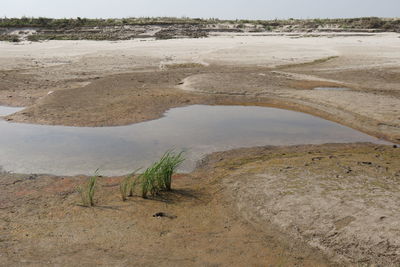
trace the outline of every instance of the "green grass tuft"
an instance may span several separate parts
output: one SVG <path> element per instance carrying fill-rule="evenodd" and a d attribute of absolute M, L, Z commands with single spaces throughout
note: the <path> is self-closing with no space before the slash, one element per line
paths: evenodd
<path fill-rule="evenodd" d="M 97 180 L 99 176 L 98 171 L 99 170 L 96 170 L 94 175 L 88 179 L 88 181 L 83 185 L 79 187 L 78 188 L 78 192 L 80 193 L 83 205 L 89 207 L 94 206 L 94 196 L 96 188 Z"/>
<path fill-rule="evenodd" d="M 131 175 L 128 175 L 121 181 L 120 186 L 120 190 L 122 201 L 126 201 L 128 196 L 129 196 L 131 184 L 131 179 L 132 179 Z"/>
<path fill-rule="evenodd" d="M 157 162 L 145 170 L 145 172 L 140 175 L 140 179 L 139 181 L 141 185 L 142 195 L 143 198 L 147 198 L 148 194 L 152 195 L 152 196 L 156 195 L 159 191 L 159 189 L 157 185 L 157 177 L 159 169 L 159 163 Z"/>
<path fill-rule="evenodd" d="M 142 195 L 143 198 L 147 198 L 149 195 L 154 196 L 158 194 L 162 191 L 170 191 L 172 188 L 172 176 L 178 167 L 183 163 L 184 159 L 183 152 L 177 153 L 177 154 L 172 151 L 167 151 L 161 158 L 160 160 L 154 163 L 142 173 L 139 177 L 139 181 L 141 185 Z"/>
<path fill-rule="evenodd" d="M 137 175 L 136 177 L 135 174 L 141 169 L 138 169 L 131 174 L 127 176 L 124 178 L 123 179 L 120 184 L 120 189 L 121 197 L 123 201 L 126 201 L 128 197 L 132 197 L 133 195 L 133 193 L 138 183 Z"/>
<path fill-rule="evenodd" d="M 171 151 L 167 151 L 160 160 L 160 174 L 158 177 L 158 181 L 159 187 L 163 190 L 169 191 L 171 190 L 172 180 L 172 176 L 173 174 L 176 170 L 183 162 L 184 161 L 183 152 L 176 154 Z"/>

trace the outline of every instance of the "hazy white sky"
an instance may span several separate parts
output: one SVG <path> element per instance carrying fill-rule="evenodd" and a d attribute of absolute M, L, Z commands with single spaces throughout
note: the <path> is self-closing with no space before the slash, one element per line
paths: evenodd
<path fill-rule="evenodd" d="M 183 16 L 204 18 L 215 17 L 225 19 L 247 18 L 252 19 L 297 18 L 335 18 L 368 16 L 389 17 L 400 17 L 400 0 L 228 0 L 122 0 L 0 0 L 0 16 L 15 17 L 27 16 L 62 17 L 116 18 L 121 17 L 158 16 L 172 16 L 179 17 Z"/>

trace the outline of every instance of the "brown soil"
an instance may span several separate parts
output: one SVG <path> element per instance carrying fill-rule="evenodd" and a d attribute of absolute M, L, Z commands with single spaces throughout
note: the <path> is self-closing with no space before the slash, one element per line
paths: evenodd
<path fill-rule="evenodd" d="M 155 199 L 145 200 L 135 196 L 124 203 L 120 200 L 119 189 L 119 178 L 101 178 L 96 197 L 96 206 L 92 208 L 80 207 L 80 198 L 75 188 L 85 177 L 63 177 L 16 175 L 4 174 L 0 176 L 2 182 L 0 204 L 0 227 L 2 231 L 0 238 L 0 261 L 2 266 L 39 265 L 65 265 L 74 266 L 83 264 L 112 266 L 239 266 L 250 265 L 259 266 L 267 264 L 275 266 L 327 266 L 331 265 L 324 255 L 300 242 L 292 243 L 273 233 L 267 234 L 262 233 L 241 218 L 240 214 L 231 207 L 232 203 L 225 200 L 221 184 L 210 183 L 211 177 L 201 175 L 179 175 L 174 177 L 173 192 L 164 194 Z M 152 216 L 159 211 L 164 213 L 169 217 L 157 218 Z"/>
<path fill-rule="evenodd" d="M 56 177 L 44 175 L 23 175 L 1 174 L 0 210 L 1 246 L 0 262 L 5 266 L 28 265 L 74 265 L 81 264 L 122 265 L 203 266 L 207 265 L 238 266 L 248 265 L 265 266 L 328 266 L 336 264 L 379 264 L 387 266 L 398 261 L 397 229 L 388 226 L 399 220 L 398 204 L 400 150 L 383 146 L 360 144 L 356 145 L 334 145 L 250 148 L 212 154 L 203 160 L 200 167 L 192 174 L 175 176 L 172 193 L 165 193 L 154 199 L 145 200 L 135 196 L 124 203 L 119 197 L 119 177 L 100 178 L 100 185 L 96 193 L 96 207 L 90 208 L 82 207 L 76 188 L 86 177 Z M 358 195 L 360 186 L 369 188 L 367 196 Z M 163 212 L 169 217 L 159 218 L 152 217 L 156 212 Z"/>

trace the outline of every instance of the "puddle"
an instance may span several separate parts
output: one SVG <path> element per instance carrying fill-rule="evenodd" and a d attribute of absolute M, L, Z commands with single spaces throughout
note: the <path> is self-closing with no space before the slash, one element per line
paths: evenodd
<path fill-rule="evenodd" d="M 321 90 L 336 91 L 346 91 L 350 90 L 349 88 L 339 87 L 317 87 L 313 89 L 316 90 Z"/>
<path fill-rule="evenodd" d="M 0 117 L 3 116 L 7 116 L 22 110 L 25 108 L 16 107 L 12 107 L 0 106 Z"/>
<path fill-rule="evenodd" d="M 196 105 L 187 107 L 171 109 L 161 119 L 126 126 L 114 127 L 77 127 L 49 126 L 13 123 L 0 120 L 0 165 L 4 170 L 19 173 L 46 173 L 60 175 L 91 174 L 99 167 L 101 175 L 119 175 L 126 174 L 140 167 L 147 167 L 151 162 L 159 157 L 168 149 L 187 149 L 187 160 L 180 171 L 189 171 L 194 168 L 195 162 L 208 153 L 242 147 L 269 145 L 315 144 L 341 142 L 371 142 L 385 144 L 386 142 L 344 126 L 316 117 L 302 113 L 274 108 L 234 106 L 213 106 Z"/>

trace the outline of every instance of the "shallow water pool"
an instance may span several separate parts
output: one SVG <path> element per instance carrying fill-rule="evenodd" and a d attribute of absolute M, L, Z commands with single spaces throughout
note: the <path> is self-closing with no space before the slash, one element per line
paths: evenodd
<path fill-rule="evenodd" d="M 140 167 L 146 167 L 170 148 L 187 150 L 186 155 L 188 159 L 180 171 L 189 171 L 194 168 L 196 161 L 208 153 L 242 147 L 273 145 L 315 144 L 339 142 L 363 142 L 386 143 L 386 142 L 347 127 L 316 117 L 302 113 L 275 108 L 238 106 L 216 106 L 194 105 L 186 107 L 170 109 L 161 119 L 126 126 L 112 127 L 77 127 L 49 126 L 13 123 L 0 120 L 0 165 L 4 170 L 19 173 L 44 173 L 60 175 L 92 174 L 99 167 L 101 175 L 119 175 L 126 174 Z"/>

